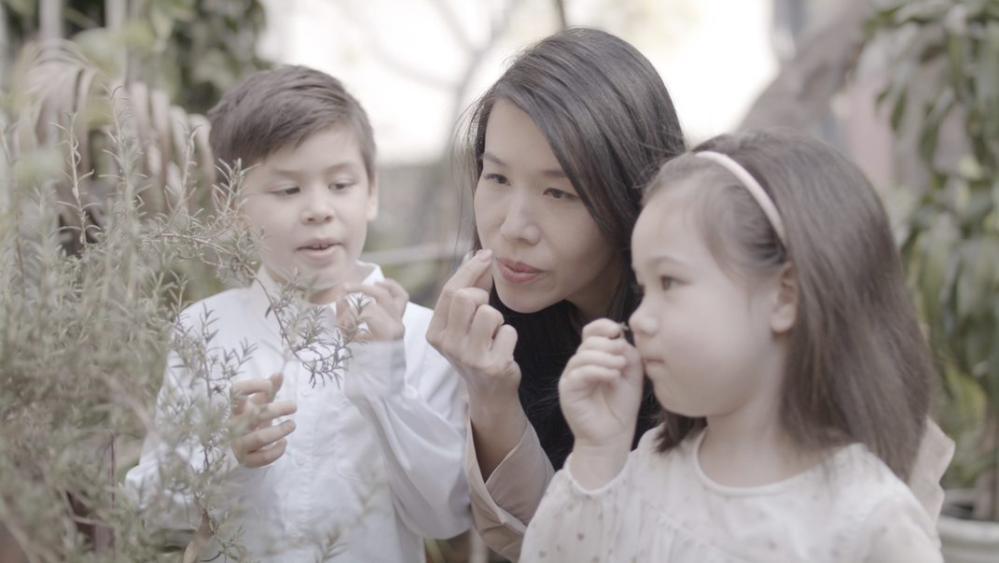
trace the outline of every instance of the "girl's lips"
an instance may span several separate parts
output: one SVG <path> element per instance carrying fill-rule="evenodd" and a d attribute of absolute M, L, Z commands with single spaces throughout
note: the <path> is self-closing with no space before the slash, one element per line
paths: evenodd
<path fill-rule="evenodd" d="M 541 276 L 544 272 L 535 268 L 519 263 L 501 259 L 497 259 L 495 263 L 498 270 L 502 278 L 509 283 L 514 284 L 526 284 L 534 281 Z"/>

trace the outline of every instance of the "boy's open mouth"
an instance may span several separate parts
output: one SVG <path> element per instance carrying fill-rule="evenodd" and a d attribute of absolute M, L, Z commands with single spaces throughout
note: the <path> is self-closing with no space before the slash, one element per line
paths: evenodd
<path fill-rule="evenodd" d="M 298 248 L 298 250 L 317 251 L 325 250 L 337 244 L 335 241 L 328 239 L 317 239 L 315 240 L 311 240 Z"/>

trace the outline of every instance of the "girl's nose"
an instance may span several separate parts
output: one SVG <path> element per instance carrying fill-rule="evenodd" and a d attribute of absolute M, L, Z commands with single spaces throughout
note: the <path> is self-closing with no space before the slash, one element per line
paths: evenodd
<path fill-rule="evenodd" d="M 654 316 L 649 312 L 644 299 L 631 316 L 628 323 L 631 329 L 634 334 L 648 337 L 654 335 L 658 329 L 658 323 Z"/>

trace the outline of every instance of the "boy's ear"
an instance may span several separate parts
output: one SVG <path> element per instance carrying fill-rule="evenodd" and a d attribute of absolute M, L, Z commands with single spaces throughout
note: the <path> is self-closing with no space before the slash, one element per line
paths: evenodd
<path fill-rule="evenodd" d="M 781 334 L 788 332 L 796 324 L 799 300 L 798 282 L 795 269 L 788 263 L 782 269 L 778 276 L 774 307 L 771 313 L 770 325 L 774 333 Z"/>
<path fill-rule="evenodd" d="M 375 220 L 378 214 L 379 200 L 379 183 L 377 174 L 375 174 L 369 183 L 369 195 L 367 205 L 367 219 L 369 222 Z"/>

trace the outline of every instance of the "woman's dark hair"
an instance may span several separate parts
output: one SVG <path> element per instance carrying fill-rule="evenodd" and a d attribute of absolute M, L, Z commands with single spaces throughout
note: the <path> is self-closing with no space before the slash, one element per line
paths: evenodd
<path fill-rule="evenodd" d="M 616 288 L 608 288 L 612 295 L 606 317 L 624 322 L 639 304 L 631 264 L 630 237 L 640 209 L 642 189 L 664 161 L 684 151 L 683 135 L 669 94 L 656 69 L 638 50 L 618 37 L 594 29 L 574 28 L 552 35 L 525 51 L 471 109 L 466 136 L 468 180 L 473 189 L 481 172 L 488 119 L 496 100 L 505 99 L 527 114 L 545 136 L 557 160 L 607 241 L 622 256 L 620 282 Z M 572 436 L 559 408 L 557 386 L 563 368 L 579 345 L 582 322 L 574 306 L 564 300 L 533 314 L 517 313 L 502 304 L 494 290 L 491 301 L 519 333 L 515 356 L 522 373 L 520 400 L 552 464 L 559 469 L 572 447 Z M 653 424 L 652 417 L 642 417 L 637 436 Z M 649 401 L 643 412 L 650 414 L 655 411 L 654 401 Z M 475 248 L 481 246 L 476 235 Z"/>
<path fill-rule="evenodd" d="M 786 132 L 751 132 L 718 136 L 664 165 L 649 187 L 649 197 L 662 190 L 695 189 L 695 218 L 716 260 L 725 269 L 749 283 L 778 273 L 790 264 L 798 285 L 798 314 L 790 338 L 782 390 L 780 420 L 783 428 L 799 446 L 814 450 L 852 442 L 863 443 L 901 478 L 907 480 L 924 432 L 929 407 L 934 364 L 905 281 L 900 256 L 882 202 L 859 168 L 830 146 L 814 139 Z M 756 179 L 777 206 L 785 227 L 786 240 L 782 243 L 764 213 L 733 174 L 695 153 L 706 150 L 723 153 L 737 162 Z M 661 452 L 673 448 L 692 432 L 704 426 L 704 421 L 667 412 L 659 443 Z"/>

